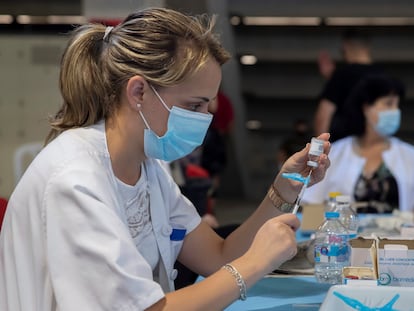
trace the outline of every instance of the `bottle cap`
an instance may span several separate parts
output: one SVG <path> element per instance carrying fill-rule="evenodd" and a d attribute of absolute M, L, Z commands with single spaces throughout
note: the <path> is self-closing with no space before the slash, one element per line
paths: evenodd
<path fill-rule="evenodd" d="M 336 197 L 336 202 L 339 203 L 350 203 L 351 199 L 349 195 L 339 195 L 337 196 Z"/>
<path fill-rule="evenodd" d="M 307 161 L 307 165 L 315 168 L 318 167 L 318 163 L 314 161 Z"/>
<path fill-rule="evenodd" d="M 325 212 L 325 218 L 339 218 L 339 212 L 335 212 L 329 211 L 330 212 Z"/>
<path fill-rule="evenodd" d="M 335 198 L 340 195 L 341 195 L 341 192 L 336 192 L 338 191 L 334 192 L 329 192 L 328 196 L 330 197 L 328 198 Z"/>

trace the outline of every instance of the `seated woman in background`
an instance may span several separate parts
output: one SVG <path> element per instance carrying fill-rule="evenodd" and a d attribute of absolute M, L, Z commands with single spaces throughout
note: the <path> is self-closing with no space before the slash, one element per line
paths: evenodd
<path fill-rule="evenodd" d="M 360 213 L 391 213 L 395 208 L 404 211 L 414 211 L 414 146 L 404 142 L 393 136 L 399 128 L 401 117 L 399 105 L 404 97 L 404 87 L 401 82 L 383 75 L 379 76 L 370 76 L 360 81 L 347 100 L 347 116 L 348 122 L 352 128 L 352 135 L 333 143 L 330 154 L 331 166 L 322 182 L 306 191 L 302 202 L 309 203 L 320 203 L 326 199 L 330 191 L 338 191 L 353 198 Z"/>

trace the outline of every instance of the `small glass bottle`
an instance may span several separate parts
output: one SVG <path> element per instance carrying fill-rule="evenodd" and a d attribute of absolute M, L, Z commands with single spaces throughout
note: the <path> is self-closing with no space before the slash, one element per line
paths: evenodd
<path fill-rule="evenodd" d="M 311 140 L 310 151 L 309 149 L 307 165 L 313 168 L 319 167 L 318 166 L 318 161 L 320 156 L 323 152 L 323 150 L 324 140 L 316 139 L 318 138 L 313 137 Z"/>

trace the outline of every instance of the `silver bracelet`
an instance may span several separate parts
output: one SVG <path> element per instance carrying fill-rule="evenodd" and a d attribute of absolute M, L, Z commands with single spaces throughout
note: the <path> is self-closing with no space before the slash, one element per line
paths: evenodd
<path fill-rule="evenodd" d="M 234 266 L 230 264 L 227 264 L 222 267 L 222 268 L 230 272 L 235 279 L 236 279 L 236 282 L 239 288 L 240 294 L 240 300 L 246 300 L 247 296 L 247 290 L 245 282 L 242 276 L 241 275 Z"/>

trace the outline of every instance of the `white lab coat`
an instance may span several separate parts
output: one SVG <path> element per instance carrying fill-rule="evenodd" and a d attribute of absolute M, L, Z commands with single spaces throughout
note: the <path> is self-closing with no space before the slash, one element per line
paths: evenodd
<path fill-rule="evenodd" d="M 362 171 L 365 164 L 365 158 L 358 156 L 353 149 L 353 137 L 347 137 L 332 143 L 331 150 L 329 156 L 332 165 L 327 170 L 325 178 L 317 184 L 307 189 L 302 200 L 303 203 L 320 203 L 327 199 L 330 191 L 338 191 L 343 194 L 350 195 L 352 199 L 355 185 Z M 390 137 L 390 149 L 384 151 L 382 155 L 385 164 L 393 175 L 396 180 L 398 186 L 399 204 L 400 211 L 414 211 L 414 146 L 404 142 L 395 137 Z"/>
<path fill-rule="evenodd" d="M 0 237 L 0 311 L 99 310 L 143 310 L 162 298 L 166 292 L 174 289 L 173 282 L 178 272 L 172 268 L 182 245 L 182 241 L 170 241 L 170 235 L 174 229 L 185 229 L 190 233 L 201 221 L 193 205 L 182 195 L 172 179 L 157 160 L 149 159 L 146 163 L 150 193 L 150 210 L 152 224 L 161 258 L 159 268 L 159 284 L 153 280 L 153 273 L 150 266 L 138 251 L 129 232 L 122 201 L 112 169 L 106 141 L 103 121 L 91 127 L 66 131 L 44 148 L 31 164 L 17 186 L 10 199 Z"/>

